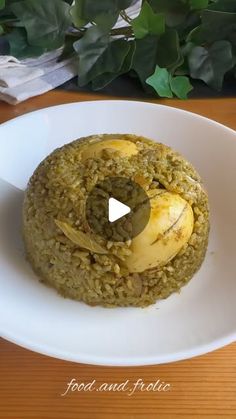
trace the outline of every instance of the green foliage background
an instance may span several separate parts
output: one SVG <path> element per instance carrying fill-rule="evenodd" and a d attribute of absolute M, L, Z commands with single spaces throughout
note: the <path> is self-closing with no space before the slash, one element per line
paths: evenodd
<path fill-rule="evenodd" d="M 201 80 L 214 89 L 221 90 L 225 75 L 232 73 L 236 78 L 236 0 L 144 0 L 139 16 L 132 20 L 128 15 L 127 8 L 135 4 L 138 0 L 57 0 L 0 0 L 0 36 L 4 38 L 8 45 L 8 52 L 18 58 L 33 57 L 59 47 L 63 47 L 62 57 L 78 54 L 78 82 L 81 87 L 90 83 L 95 90 L 101 89 L 121 74 L 129 73 L 131 77 L 138 77 L 144 89 L 155 92 L 162 97 L 178 97 L 184 99 L 192 88 L 189 78 Z M 122 28 L 114 28 L 119 16 L 125 20 Z"/>

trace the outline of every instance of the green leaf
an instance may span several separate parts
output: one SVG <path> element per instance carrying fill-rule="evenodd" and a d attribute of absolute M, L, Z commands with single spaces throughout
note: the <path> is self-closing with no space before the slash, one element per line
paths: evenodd
<path fill-rule="evenodd" d="M 190 9 L 188 3 L 181 0 L 148 0 L 149 3 L 154 11 L 160 13 L 164 13 L 165 15 L 165 19 L 167 26 L 171 27 L 175 27 L 183 23 L 185 20 Z"/>
<path fill-rule="evenodd" d="M 119 74 L 121 73 L 115 73 L 107 72 L 100 75 L 92 81 L 92 86 L 93 90 L 97 91 L 102 89 L 104 88 L 114 80 L 121 75 Z"/>
<path fill-rule="evenodd" d="M 16 18 L 12 12 L 10 8 L 11 3 L 10 0 L 5 1 L 5 4 L 3 0 L 0 0 L 0 3 L 1 5 L 4 4 L 4 7 L 0 7 L 0 19 L 6 21 L 4 20 L 9 20 L 11 19 L 16 20 Z"/>
<path fill-rule="evenodd" d="M 118 11 L 115 15 L 106 13 L 102 14 L 101 14 L 94 19 L 94 21 L 97 25 L 103 27 L 105 30 L 105 28 L 109 29 L 113 28 L 113 27 L 116 23 L 119 16 L 119 12 Z"/>
<path fill-rule="evenodd" d="M 188 54 L 189 55 L 191 51 L 195 46 L 196 45 L 190 42 L 188 42 L 182 46 L 181 49 L 181 55 L 183 59 L 183 61 L 180 66 L 177 67 L 175 71 L 175 75 L 189 75 Z"/>
<path fill-rule="evenodd" d="M 94 90 L 98 90 L 103 88 L 110 83 L 115 79 L 121 75 L 126 73 L 129 72 L 132 66 L 133 59 L 135 51 L 135 43 L 134 41 L 130 41 L 131 42 L 128 42 L 129 46 L 129 50 L 119 71 L 120 72 L 106 72 L 102 74 L 92 81 L 92 86 Z"/>
<path fill-rule="evenodd" d="M 74 6 L 71 7 L 70 12 L 72 19 L 73 24 L 78 28 L 82 28 L 84 26 L 89 22 L 89 18 L 84 17 L 83 12 L 83 7 L 84 1 L 82 0 L 75 0 L 75 2 Z"/>
<path fill-rule="evenodd" d="M 215 41 L 227 39 L 230 35 L 236 31 L 236 13 L 230 13 L 222 12 L 211 10 L 204 10 L 202 13 L 202 24 L 198 26 L 192 30 L 187 38 L 187 40 L 199 45 L 206 43 L 211 43 Z"/>
<path fill-rule="evenodd" d="M 172 98 L 173 96 L 170 86 L 169 75 L 167 69 L 156 66 L 155 72 L 146 81 L 146 83 L 154 88 L 154 89 L 160 97 L 165 97 Z"/>
<path fill-rule="evenodd" d="M 115 8 L 111 7 L 106 10 L 103 2 L 96 2 L 89 0 L 75 0 L 75 3 L 71 10 L 72 21 L 76 27 L 81 28 L 85 26 L 88 22 L 94 22 L 102 26 L 105 26 L 109 28 L 113 27 L 117 20 L 119 15 L 119 11 Z"/>
<path fill-rule="evenodd" d="M 109 43 L 106 49 L 100 57 L 96 63 L 90 71 L 85 77 L 81 79 L 79 72 L 79 85 L 84 85 L 98 76 L 105 73 L 114 73 L 118 74 L 121 69 L 126 56 L 129 51 L 129 43 L 121 39 L 113 41 Z"/>
<path fill-rule="evenodd" d="M 79 78 L 78 80 L 81 87 L 104 73 L 119 73 L 130 48 L 130 43 L 122 39 L 112 40 L 108 32 L 98 27 L 94 26 L 88 30 L 83 38 L 75 43 L 74 47 L 79 56 L 79 63 L 78 72 Z"/>
<path fill-rule="evenodd" d="M 0 10 L 4 8 L 5 6 L 5 0 L 0 0 Z"/>
<path fill-rule="evenodd" d="M 146 80 L 146 83 L 153 87 L 154 89 L 160 97 L 165 97 L 172 98 L 174 93 L 178 98 L 183 99 L 187 99 L 187 95 L 193 88 L 189 81 L 188 77 L 183 76 L 179 76 L 173 77 L 167 70 L 167 69 L 156 66 L 155 73 L 154 71 L 153 75 Z"/>
<path fill-rule="evenodd" d="M 190 6 L 192 10 L 197 10 L 204 9 L 208 7 L 208 0 L 190 0 Z"/>
<path fill-rule="evenodd" d="M 145 1 L 143 5 L 142 6 L 140 13 L 131 23 L 134 33 L 136 39 L 141 39 L 148 35 L 160 35 L 164 33 L 165 31 L 165 22 L 164 15 L 162 14 L 155 14 L 152 9 L 150 5 Z"/>
<path fill-rule="evenodd" d="M 153 74 L 156 66 L 157 61 L 158 41 L 158 37 L 149 35 L 142 39 L 136 41 L 136 48 L 133 60 L 132 68 L 138 75 L 140 80 L 146 89 L 146 79 Z"/>
<path fill-rule="evenodd" d="M 1 36 L 4 32 L 4 29 L 0 24 L 0 34 Z"/>
<path fill-rule="evenodd" d="M 112 3 L 116 3 L 117 4 L 117 8 L 120 10 L 124 10 L 128 8 L 129 7 L 133 6 L 134 4 L 138 2 L 138 0 L 111 0 Z"/>
<path fill-rule="evenodd" d="M 11 6 L 11 4 L 23 1 L 21 0 L 5 0 L 5 7 Z"/>
<path fill-rule="evenodd" d="M 178 76 L 174 77 L 170 77 L 170 86 L 172 91 L 178 98 L 183 99 L 187 99 L 187 96 L 189 92 L 193 89 L 193 87 L 189 81 L 189 78 L 185 76 Z"/>
<path fill-rule="evenodd" d="M 116 22 L 118 18 L 120 11 L 125 9 L 133 4 L 134 4 L 138 1 L 136 0 L 80 0 L 75 0 L 75 3 L 71 10 L 71 14 L 73 19 L 73 23 L 79 28 L 84 26 L 89 22 L 94 22 L 101 25 L 101 18 L 103 22 L 103 24 L 108 21 L 111 28 Z"/>
<path fill-rule="evenodd" d="M 221 89 L 225 73 L 230 70 L 233 66 L 233 62 L 232 49 L 230 42 L 222 40 L 224 41 L 217 41 L 208 49 L 204 47 L 197 46 L 192 49 L 188 58 L 191 77 L 202 80 L 207 84 L 217 90 Z"/>
<path fill-rule="evenodd" d="M 229 35 L 228 39 L 230 42 L 232 46 L 233 56 L 234 54 L 234 59 L 236 59 L 236 30 L 234 33 L 230 34 L 230 37 Z"/>
<path fill-rule="evenodd" d="M 78 53 L 79 57 L 79 77 L 81 81 L 85 84 L 87 83 L 87 75 L 96 63 L 100 57 L 107 48 L 109 44 L 110 40 L 110 36 L 107 30 L 105 30 L 97 26 L 95 26 L 88 29 L 82 39 L 79 40 L 74 43 L 74 50 Z"/>
<path fill-rule="evenodd" d="M 68 28 L 71 22 L 69 14 L 70 5 L 61 0 L 25 0 L 17 3 L 13 3 L 11 7 L 14 13 L 20 20 L 25 27 L 27 34 L 29 44 L 50 49 L 58 48 L 63 44 L 65 36 L 65 32 Z"/>
<path fill-rule="evenodd" d="M 185 42 L 188 35 L 193 29 L 200 25 L 201 22 L 200 17 L 200 13 L 199 11 L 191 10 L 187 15 L 182 23 L 176 26 L 176 29 L 178 33 L 181 44 L 182 44 Z"/>
<path fill-rule="evenodd" d="M 22 58 L 35 57 L 39 56 L 45 52 L 45 48 L 34 46 L 29 45 L 28 41 L 27 40 L 27 34 L 24 28 L 14 28 L 13 31 L 6 35 L 6 37 L 9 43 L 10 47 L 10 55 L 12 55 L 16 57 L 17 58 Z"/>
<path fill-rule="evenodd" d="M 180 62 L 181 54 L 180 50 L 179 39 L 177 31 L 174 29 L 168 29 L 160 38 L 158 42 L 157 61 L 157 65 L 158 63 L 159 67 L 166 68 L 174 68 L 177 63 Z"/>
<path fill-rule="evenodd" d="M 236 4 L 235 0 L 218 0 L 218 1 L 209 5 L 208 9 L 212 10 L 228 12 L 236 12 Z"/>

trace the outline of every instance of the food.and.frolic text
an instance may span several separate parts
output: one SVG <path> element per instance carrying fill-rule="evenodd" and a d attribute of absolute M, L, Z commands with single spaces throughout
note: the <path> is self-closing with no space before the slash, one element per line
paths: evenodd
<path fill-rule="evenodd" d="M 162 379 L 158 379 L 152 382 L 144 382 L 140 377 L 134 382 L 128 379 L 125 381 L 118 383 L 109 383 L 105 382 L 101 383 L 94 379 L 90 382 L 85 382 L 79 381 L 74 378 L 67 383 L 65 388 L 61 395 L 63 398 L 71 393 L 86 392 L 105 392 L 109 393 L 114 392 L 123 392 L 130 396 L 131 396 L 138 392 L 152 392 L 154 393 L 167 392 L 171 390 L 171 384 L 161 380 Z"/>

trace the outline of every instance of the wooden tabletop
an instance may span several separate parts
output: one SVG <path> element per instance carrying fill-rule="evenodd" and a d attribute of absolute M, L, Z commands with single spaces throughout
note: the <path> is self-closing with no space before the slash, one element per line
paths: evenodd
<path fill-rule="evenodd" d="M 236 418 L 236 343 L 206 355 L 189 360 L 157 366 L 116 368 L 91 366 L 66 362 L 37 354 L 19 347 L 0 339 L 0 419 L 135 419 L 213 419 Z M 236 129 L 236 98 L 229 99 L 200 99 L 184 101 L 174 100 L 162 100 L 158 103 L 185 109 L 209 117 L 230 127 Z M 0 102 L 0 123 L 25 113 L 39 108 L 63 103 L 86 100 L 106 99 L 111 98 L 98 95 L 58 91 L 54 91 L 14 107 Z M 96 388 L 105 383 L 124 383 L 127 379 L 131 394 L 126 391 L 80 391 L 70 392 L 65 397 L 60 396 L 66 391 L 67 383 L 73 379 L 79 383 L 90 384 L 94 379 Z M 170 384 L 169 391 L 164 392 L 142 391 L 136 391 L 131 395 L 134 383 L 141 379 L 146 386 L 159 380 Z"/>

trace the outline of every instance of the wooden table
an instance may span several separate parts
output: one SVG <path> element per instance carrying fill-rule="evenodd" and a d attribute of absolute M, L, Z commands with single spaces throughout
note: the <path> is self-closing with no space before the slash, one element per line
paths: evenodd
<path fill-rule="evenodd" d="M 0 419 L 131 419 L 135 418 L 142 419 L 194 419 L 198 418 L 207 419 L 236 418 L 236 343 L 206 355 L 189 360 L 170 364 L 144 367 L 116 368 L 91 366 L 66 362 L 40 355 L 26 350 L 0 339 Z M 132 384 L 140 378 L 146 383 L 155 382 L 158 378 L 171 384 L 171 390 L 167 392 L 135 392 L 132 396 L 128 396 L 127 392 L 77 392 L 61 397 L 66 388 L 66 383 L 73 378 L 80 382 L 89 383 L 95 379 L 98 385 L 102 383 L 119 383 L 129 380 Z M 160 103 L 185 109 L 211 118 L 236 129 L 236 99 L 212 99 L 180 101 L 176 100 L 161 100 Z M 22 114 L 42 107 L 75 101 L 103 99 L 108 97 L 83 93 L 74 93 L 55 91 L 13 107 L 0 102 L 0 123 Z"/>

